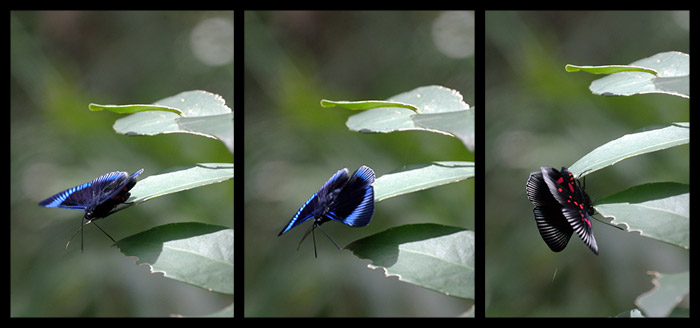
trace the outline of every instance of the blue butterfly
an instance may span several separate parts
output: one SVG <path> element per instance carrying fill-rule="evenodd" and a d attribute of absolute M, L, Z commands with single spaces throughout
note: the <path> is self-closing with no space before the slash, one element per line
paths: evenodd
<path fill-rule="evenodd" d="M 91 223 L 95 220 L 106 217 L 123 208 L 116 206 L 125 202 L 130 196 L 129 192 L 136 184 L 136 177 L 145 170 L 141 169 L 130 176 L 125 172 L 118 171 L 105 174 L 91 181 L 68 189 L 54 195 L 40 202 L 39 205 L 45 207 L 52 207 L 79 210 L 84 210 L 85 213 L 79 229 L 81 232 L 81 251 L 83 250 L 82 233 L 82 228 L 87 224 Z M 95 224 L 98 228 L 110 238 L 113 242 L 117 242 L 102 229 Z M 71 243 L 69 239 L 67 246 Z"/>
<path fill-rule="evenodd" d="M 299 247 L 310 232 L 314 241 L 314 254 L 317 258 L 314 231 L 318 227 L 339 250 L 341 248 L 319 227 L 324 223 L 332 220 L 343 223 L 352 227 L 361 227 L 369 224 L 374 212 L 374 191 L 372 184 L 376 178 L 373 170 L 366 166 L 362 166 L 350 176 L 347 168 L 341 169 L 334 175 L 302 206 L 277 236 L 280 236 L 301 223 L 313 218 L 313 223 L 306 232 L 299 243 Z"/>

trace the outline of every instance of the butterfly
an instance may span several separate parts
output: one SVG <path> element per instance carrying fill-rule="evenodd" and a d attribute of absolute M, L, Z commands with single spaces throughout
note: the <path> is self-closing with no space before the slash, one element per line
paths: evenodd
<path fill-rule="evenodd" d="M 39 205 L 45 207 L 52 207 L 79 210 L 85 211 L 79 230 L 81 233 L 81 253 L 83 249 L 82 232 L 83 227 L 97 219 L 104 218 L 121 209 L 118 205 L 123 203 L 132 195 L 128 192 L 136 185 L 136 177 L 145 170 L 141 169 L 130 176 L 125 172 L 118 171 L 105 174 L 89 182 L 67 189 L 48 198 L 40 202 Z M 96 224 L 94 224 L 114 242 L 116 242 L 112 237 Z M 65 248 L 67 248 L 73 238 L 72 236 Z M 76 231 L 73 236 L 78 232 Z"/>
<path fill-rule="evenodd" d="M 538 229 L 543 239 L 553 252 L 558 252 L 564 249 L 574 231 L 593 253 L 598 254 L 598 247 L 592 230 L 591 217 L 595 212 L 588 195 L 581 186 L 579 181 L 564 167 L 559 171 L 551 167 L 541 167 L 540 171 L 531 172 L 526 184 L 526 191 L 528 198 L 535 207 L 533 211 Z"/>
<path fill-rule="evenodd" d="M 354 227 L 361 227 L 369 224 L 374 212 L 374 190 L 372 184 L 376 178 L 373 170 L 366 166 L 362 166 L 351 175 L 346 167 L 335 174 L 314 194 L 305 202 L 278 235 L 278 237 L 300 224 L 312 218 L 313 222 L 299 243 L 298 249 L 310 232 L 314 241 L 314 254 L 317 258 L 314 231 L 318 227 L 339 250 L 341 248 L 319 227 L 323 224 L 332 220 Z"/>

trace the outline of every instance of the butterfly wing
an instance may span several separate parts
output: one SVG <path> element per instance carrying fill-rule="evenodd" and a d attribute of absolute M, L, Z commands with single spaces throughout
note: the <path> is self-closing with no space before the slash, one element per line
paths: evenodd
<path fill-rule="evenodd" d="M 294 227 L 306 221 L 311 218 L 323 216 L 323 213 L 327 211 L 327 206 L 330 199 L 334 198 L 343 185 L 348 181 L 349 174 L 347 168 L 345 168 L 340 170 L 335 174 L 321 187 L 319 191 L 312 195 L 301 207 L 284 228 L 280 231 L 279 236 L 285 233 Z"/>
<path fill-rule="evenodd" d="M 91 187 L 93 182 L 88 182 L 77 186 L 67 189 L 48 198 L 40 202 L 39 205 L 45 207 L 53 207 L 78 210 L 84 210 L 89 205 L 92 200 L 93 191 Z"/>
<path fill-rule="evenodd" d="M 129 192 L 137 182 L 136 177 L 142 173 L 143 168 L 130 176 L 125 172 L 118 171 L 108 173 L 93 180 L 92 185 L 93 194 L 91 202 L 87 209 L 91 218 L 98 218 L 105 217 L 114 212 L 112 210 L 115 206 L 124 202 L 129 198 L 130 194 Z"/>
<path fill-rule="evenodd" d="M 120 172 L 120 171 L 108 173 L 95 179 L 92 181 L 93 191 L 93 198 L 99 203 L 104 201 L 107 199 L 118 197 L 118 195 L 123 194 L 133 188 L 136 183 L 136 177 L 144 171 L 142 169 L 129 176 L 127 172 Z M 126 199 L 122 200 L 126 202 Z"/>
<path fill-rule="evenodd" d="M 136 182 L 134 178 L 144 171 L 141 169 L 128 178 L 127 172 L 111 172 L 97 178 L 92 181 L 67 189 L 48 198 L 40 202 L 39 205 L 45 207 L 53 207 L 80 210 L 85 210 L 93 207 L 124 192 L 123 189 L 130 190 Z"/>
<path fill-rule="evenodd" d="M 365 165 L 356 170 L 347 182 L 338 193 L 332 204 L 329 205 L 329 210 L 326 216 L 334 220 L 353 227 L 358 227 L 365 226 L 369 224 L 373 215 L 374 209 L 374 191 L 371 185 L 375 179 L 375 174 L 373 170 Z"/>
<path fill-rule="evenodd" d="M 114 194 L 118 192 L 121 187 L 123 183 L 127 181 L 129 176 L 127 172 L 118 171 L 116 172 L 111 172 L 94 179 L 92 182 L 93 198 L 94 203 L 100 203 L 111 197 Z"/>
<path fill-rule="evenodd" d="M 318 203 L 317 198 L 318 193 L 314 193 L 302 206 L 283 229 L 279 232 L 278 236 L 280 236 L 288 231 L 294 227 L 304 222 L 313 217 L 314 205 L 312 205 Z"/>
<path fill-rule="evenodd" d="M 543 178 L 542 172 L 539 171 L 531 173 L 526 185 L 526 191 L 528 198 L 532 204 L 536 206 L 533 210 L 538 228 L 542 238 L 552 251 L 558 252 L 564 249 L 573 233 L 573 229 L 564 216 L 558 203 L 551 194 L 547 185 Z"/>
<path fill-rule="evenodd" d="M 597 255 L 598 253 L 598 247 L 592 230 L 591 219 L 589 215 L 590 199 L 585 192 L 578 184 L 573 175 L 564 166 L 560 172 L 553 168 L 549 167 L 542 167 L 541 172 L 550 192 L 554 198 L 561 206 L 561 211 L 571 227 L 588 247 Z"/>

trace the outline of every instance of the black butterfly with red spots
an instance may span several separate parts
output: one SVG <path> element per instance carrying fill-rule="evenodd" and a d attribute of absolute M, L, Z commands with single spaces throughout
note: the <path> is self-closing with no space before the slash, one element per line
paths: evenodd
<path fill-rule="evenodd" d="M 591 205 L 591 201 L 589 197 L 573 174 L 564 167 L 559 171 L 551 167 L 541 167 L 540 171 L 532 172 L 526 184 L 526 191 L 528 198 L 535 207 L 533 211 L 539 231 L 543 239 L 553 252 L 558 252 L 564 249 L 574 231 L 589 248 L 598 256 L 598 248 L 591 225 L 591 215 L 595 214 L 595 210 Z"/>

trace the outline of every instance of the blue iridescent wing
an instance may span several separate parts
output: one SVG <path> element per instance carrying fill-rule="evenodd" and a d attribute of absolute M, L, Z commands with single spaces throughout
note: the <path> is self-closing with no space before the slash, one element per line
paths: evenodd
<path fill-rule="evenodd" d="M 93 182 L 89 182 L 70 188 L 54 195 L 40 202 L 39 205 L 45 207 L 53 207 L 70 209 L 83 210 L 89 205 L 92 200 L 93 192 L 91 186 Z"/>
<path fill-rule="evenodd" d="M 320 189 L 320 190 L 310 197 L 302 206 L 278 235 L 279 236 L 285 233 L 294 227 L 316 216 L 322 216 L 327 210 L 327 205 L 329 197 L 336 194 L 339 189 L 349 180 L 349 174 L 347 168 L 345 168 L 340 170 L 329 179 Z"/>
<path fill-rule="evenodd" d="M 329 205 L 329 210 L 326 217 L 353 227 L 361 227 L 369 224 L 373 215 L 374 209 L 374 191 L 371 185 L 375 179 L 375 174 L 373 170 L 366 166 L 362 166 L 356 171 L 339 192 L 333 203 Z"/>
<path fill-rule="evenodd" d="M 93 199 L 93 203 L 98 204 L 124 193 L 130 190 L 136 183 L 135 178 L 144 171 L 142 169 L 129 176 L 127 172 L 120 172 L 120 171 L 108 173 L 95 179 L 92 181 Z M 123 199 L 122 202 L 126 200 L 127 199 Z"/>
<path fill-rule="evenodd" d="M 91 181 L 63 191 L 40 202 L 39 206 L 81 210 L 85 210 L 80 229 L 77 230 L 81 232 L 81 251 L 83 250 L 82 235 L 84 225 L 96 219 L 105 217 L 119 210 L 118 205 L 126 201 L 130 195 L 129 190 L 131 190 L 136 183 L 136 177 L 143 172 L 143 168 L 130 176 L 125 172 L 111 172 L 101 176 Z M 95 224 L 98 228 L 114 242 L 114 239 L 105 231 Z M 71 238 L 66 246 L 67 248 L 73 238 Z"/>
<path fill-rule="evenodd" d="M 39 203 L 40 206 L 80 210 L 84 210 L 93 207 L 118 194 L 123 188 L 129 184 L 133 187 L 135 177 L 142 173 L 143 168 L 129 177 L 126 172 L 111 172 L 97 178 L 92 181 L 67 189 L 48 198 Z"/>
<path fill-rule="evenodd" d="M 125 202 L 130 196 L 129 190 L 131 190 L 136 183 L 136 177 L 143 172 L 143 168 L 130 176 L 125 172 L 112 172 L 99 177 L 92 181 L 93 199 L 90 205 L 86 210 L 89 219 L 105 217 L 119 210 L 118 205 Z"/>

